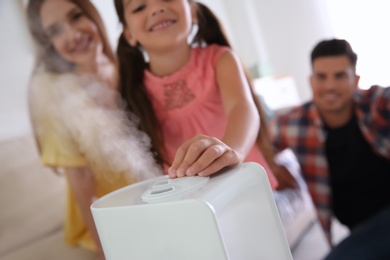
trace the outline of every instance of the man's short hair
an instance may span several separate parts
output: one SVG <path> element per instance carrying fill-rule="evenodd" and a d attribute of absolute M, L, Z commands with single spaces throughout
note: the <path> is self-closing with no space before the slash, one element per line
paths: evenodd
<path fill-rule="evenodd" d="M 315 59 L 322 57 L 331 56 L 338 56 L 343 55 L 347 56 L 351 64 L 355 69 L 356 67 L 357 59 L 357 55 L 353 50 L 351 46 L 346 40 L 342 39 L 328 39 L 330 40 L 325 40 L 321 41 L 316 45 L 312 51 L 311 56 L 311 62 L 312 66 L 315 60 Z"/>

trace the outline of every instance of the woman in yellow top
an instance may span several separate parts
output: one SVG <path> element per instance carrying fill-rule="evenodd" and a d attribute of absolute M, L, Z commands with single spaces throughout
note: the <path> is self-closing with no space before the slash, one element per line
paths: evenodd
<path fill-rule="evenodd" d="M 95 7 L 87 0 L 30 0 L 27 9 L 28 20 L 31 33 L 36 43 L 37 51 L 37 65 L 32 77 L 29 93 L 29 101 L 32 123 L 43 165 L 51 167 L 58 172 L 64 172 L 68 185 L 67 213 L 65 227 L 65 239 L 67 243 L 98 251 L 102 259 L 104 257 L 90 210 L 90 204 L 97 198 L 135 181 L 160 174 L 161 170 L 154 162 L 154 158 L 148 151 L 149 140 L 126 115 L 117 96 L 117 62 L 108 42 L 103 23 Z"/>

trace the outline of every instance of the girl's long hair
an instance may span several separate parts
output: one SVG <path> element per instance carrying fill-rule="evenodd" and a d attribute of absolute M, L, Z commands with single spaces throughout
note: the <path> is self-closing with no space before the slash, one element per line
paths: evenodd
<path fill-rule="evenodd" d="M 119 65 L 119 87 L 122 98 L 126 101 L 126 109 L 131 113 L 135 114 L 140 120 L 138 128 L 148 134 L 151 139 L 151 150 L 158 164 L 167 163 L 164 158 L 164 147 L 161 129 L 144 84 L 144 70 L 146 69 L 147 65 L 142 52 L 138 46 L 130 46 L 122 32 L 118 42 L 117 53 Z M 118 17 L 121 23 L 126 26 L 124 11 L 123 0 L 115 0 L 115 5 Z"/>
<path fill-rule="evenodd" d="M 151 137 L 152 143 L 152 149 L 158 163 L 167 163 L 163 156 L 164 152 L 164 143 L 162 137 L 162 131 L 145 88 L 144 83 L 144 70 L 148 67 L 143 55 L 139 47 L 129 45 L 122 32 L 119 41 L 117 51 L 119 61 L 120 75 L 120 89 L 122 96 L 128 104 L 128 110 L 137 115 L 140 119 L 139 128 L 145 132 Z M 209 8 L 201 3 L 196 2 L 198 25 L 198 30 L 193 40 L 193 44 L 201 46 L 204 44 L 216 44 L 222 46 L 226 46 L 232 48 L 218 19 Z M 253 99 L 256 105 L 260 118 L 261 127 L 257 139 L 257 143 L 259 146 L 268 162 L 273 159 L 273 152 L 267 129 L 266 117 L 261 105 L 253 90 L 249 74 L 245 68 L 244 68 Z M 120 22 L 126 26 L 124 14 L 123 0 L 115 0 L 116 9 Z"/>
<path fill-rule="evenodd" d="M 29 0 L 27 7 L 27 16 L 29 28 L 30 31 L 35 43 L 37 54 L 37 65 L 43 65 L 45 70 L 60 73 L 71 71 L 74 69 L 74 65 L 60 56 L 55 49 L 50 39 L 42 26 L 40 15 L 41 8 L 45 0 Z M 103 43 L 103 52 L 113 64 L 117 64 L 116 58 L 109 42 L 104 24 L 95 6 L 88 0 L 70 0 L 68 1 L 78 6 L 82 11 L 97 27 Z"/>

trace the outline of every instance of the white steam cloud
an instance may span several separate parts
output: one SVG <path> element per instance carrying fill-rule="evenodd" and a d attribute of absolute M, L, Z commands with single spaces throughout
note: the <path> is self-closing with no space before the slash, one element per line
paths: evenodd
<path fill-rule="evenodd" d="M 101 177 L 115 179 L 114 173 L 126 173 L 129 178 L 138 181 L 158 176 L 163 174 L 161 167 L 156 164 L 150 151 L 150 138 L 144 133 L 137 129 L 138 120 L 135 116 L 129 120 L 116 91 L 110 89 L 101 83 L 88 77 L 79 77 L 72 74 L 55 75 L 49 74 L 37 75 L 34 82 L 32 94 L 40 110 L 50 114 L 55 120 L 55 131 L 70 133 L 73 139 L 78 143 L 81 152 L 85 154 L 92 167 L 97 169 Z M 46 104 L 51 104 L 49 108 Z"/>

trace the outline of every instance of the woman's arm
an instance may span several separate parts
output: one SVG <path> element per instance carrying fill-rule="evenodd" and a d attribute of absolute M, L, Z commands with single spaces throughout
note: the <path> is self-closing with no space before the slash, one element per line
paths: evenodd
<path fill-rule="evenodd" d="M 231 51 L 227 51 L 222 55 L 217 64 L 216 71 L 217 80 L 226 114 L 228 118 L 227 124 L 223 138 L 219 140 L 213 137 L 198 135 L 184 143 L 178 150 L 173 163 L 168 172 L 170 178 L 196 175 L 207 176 L 212 174 L 224 167 L 234 165 L 243 161 L 255 143 L 259 129 L 260 121 L 250 90 L 244 71 L 238 58 Z"/>
<path fill-rule="evenodd" d="M 65 171 L 69 184 L 78 204 L 80 208 L 81 213 L 83 217 L 87 227 L 97 247 L 100 259 L 104 259 L 104 255 L 100 241 L 90 208 L 90 206 L 94 200 L 98 199 L 97 198 L 95 190 L 94 180 L 91 171 L 87 168 L 66 168 Z"/>

